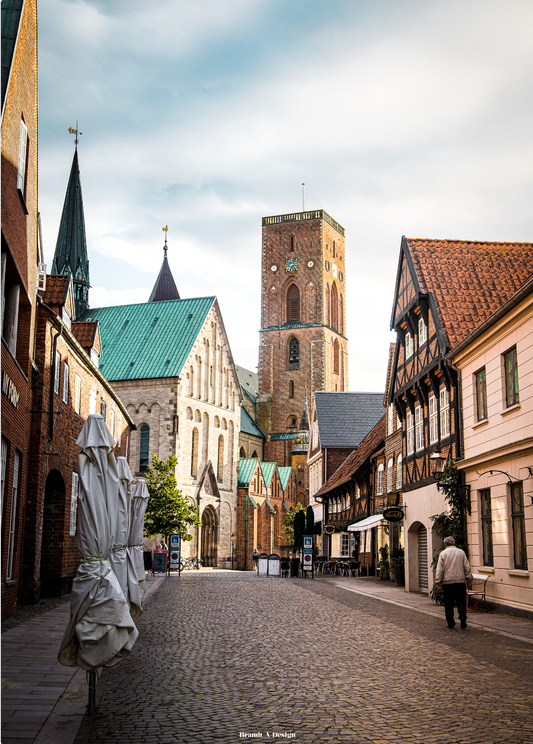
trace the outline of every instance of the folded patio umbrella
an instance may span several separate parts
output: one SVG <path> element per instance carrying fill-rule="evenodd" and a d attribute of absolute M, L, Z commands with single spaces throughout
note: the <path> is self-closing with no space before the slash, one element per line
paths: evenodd
<path fill-rule="evenodd" d="M 145 586 L 145 574 L 143 554 L 143 542 L 144 518 L 148 502 L 149 494 L 146 484 L 144 480 L 139 480 L 134 488 L 131 501 L 130 522 L 130 527 L 128 545 L 128 551 L 130 558 L 129 571 L 128 575 L 130 596 L 132 595 L 133 588 L 136 582 L 140 589 L 140 602 L 144 596 Z M 130 572 L 130 565 L 132 569 Z"/>
<path fill-rule="evenodd" d="M 79 666 L 88 672 L 100 666 L 115 666 L 129 654 L 138 634 L 129 610 L 128 602 L 110 562 L 109 557 L 114 544 L 117 519 L 119 478 L 116 460 L 112 450 L 114 441 L 101 415 L 91 414 L 85 423 L 76 443 L 81 447 L 82 451 L 78 457 L 79 479 L 79 516 L 78 549 L 81 555 L 80 565 L 73 583 L 70 621 L 65 632 L 58 656 L 60 663 L 69 666 Z"/>

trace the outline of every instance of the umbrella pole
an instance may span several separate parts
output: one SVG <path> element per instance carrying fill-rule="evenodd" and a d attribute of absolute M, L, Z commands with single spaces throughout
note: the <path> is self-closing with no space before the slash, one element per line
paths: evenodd
<path fill-rule="evenodd" d="M 89 690 L 88 707 L 88 716 L 94 716 L 96 709 L 96 670 L 88 672 L 88 686 Z"/>

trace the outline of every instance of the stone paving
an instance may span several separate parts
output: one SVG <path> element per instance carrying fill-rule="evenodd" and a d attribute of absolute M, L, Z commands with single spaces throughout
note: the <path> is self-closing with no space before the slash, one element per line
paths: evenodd
<path fill-rule="evenodd" d="M 147 744 L 235 744 L 246 741 L 294 741 L 303 744 L 494 744 L 502 742 L 533 743 L 533 645 L 473 627 L 448 631 L 443 618 L 347 591 L 328 580 L 258 578 L 253 574 L 232 572 L 188 573 L 163 581 L 139 620 L 140 637 L 132 656 L 119 667 L 105 671 L 100 680 L 98 713 L 93 722 L 86 718 L 75 744 L 117 744 L 140 742 Z"/>

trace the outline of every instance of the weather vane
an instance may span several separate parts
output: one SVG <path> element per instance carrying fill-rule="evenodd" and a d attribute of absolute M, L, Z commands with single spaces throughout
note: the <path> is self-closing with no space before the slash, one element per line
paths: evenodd
<path fill-rule="evenodd" d="M 165 246 L 164 244 L 165 257 L 167 257 L 167 252 L 168 248 L 167 245 L 167 241 L 168 225 L 167 225 L 161 229 L 165 232 Z"/>
<path fill-rule="evenodd" d="M 69 127 L 68 131 L 72 134 L 75 134 L 75 143 L 76 149 L 79 142 L 78 136 L 83 134 L 79 131 L 78 126 L 78 118 L 76 121 L 76 128 Z"/>

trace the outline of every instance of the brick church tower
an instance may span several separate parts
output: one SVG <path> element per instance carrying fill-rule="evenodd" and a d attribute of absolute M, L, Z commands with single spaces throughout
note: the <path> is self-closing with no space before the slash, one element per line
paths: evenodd
<path fill-rule="evenodd" d="M 259 390 L 257 421 L 267 437 L 265 445 L 265 461 L 275 461 L 280 465 L 289 465 L 293 437 L 298 431 L 307 395 L 319 390 L 345 391 L 348 384 L 348 343 L 345 324 L 346 292 L 344 229 L 322 209 L 262 218 L 262 289 L 259 361 Z"/>

